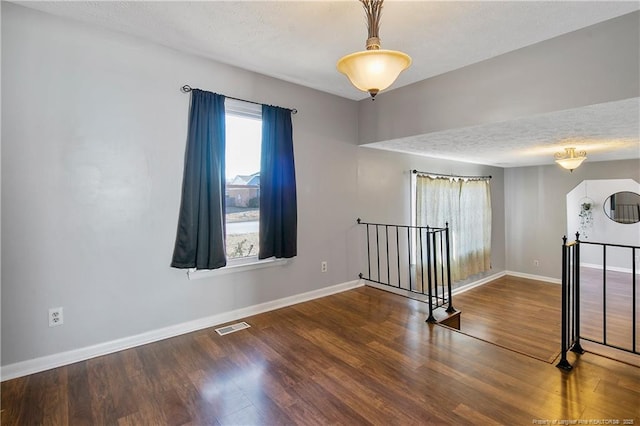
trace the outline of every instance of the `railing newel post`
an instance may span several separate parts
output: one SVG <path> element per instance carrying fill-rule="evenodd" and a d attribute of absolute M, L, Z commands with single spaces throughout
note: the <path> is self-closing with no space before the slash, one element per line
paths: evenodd
<path fill-rule="evenodd" d="M 561 302 L 562 306 L 561 321 L 561 358 L 559 362 L 555 367 L 568 371 L 572 369 L 572 367 L 566 358 L 568 342 L 567 329 L 568 326 L 567 321 L 568 317 L 567 294 L 567 272 L 567 237 L 563 235 L 562 254 L 562 287 Z"/>
<path fill-rule="evenodd" d="M 580 289 L 580 236 L 579 232 L 575 232 L 576 239 L 574 249 L 574 306 L 573 310 L 574 328 L 574 342 L 571 348 L 572 352 L 580 354 L 585 353 L 580 343 Z"/>
<path fill-rule="evenodd" d="M 428 305 L 429 314 L 426 322 L 433 323 L 437 322 L 433 314 L 433 301 L 431 289 L 432 283 L 431 267 L 430 262 L 431 254 L 429 236 L 429 225 L 426 228 L 427 235 L 426 236 L 427 257 L 428 297 L 429 302 Z M 421 252 L 422 254 L 422 232 L 423 228 L 419 229 L 420 234 L 420 238 Z M 422 275 L 422 292 L 424 295 L 424 272 Z M 424 260 L 421 255 L 422 272 L 424 268 Z"/>
<path fill-rule="evenodd" d="M 456 311 L 453 305 L 452 296 L 451 270 L 450 261 L 450 244 L 449 225 L 446 221 L 446 230 L 445 234 L 446 238 L 446 249 L 447 273 L 448 293 L 449 305 L 446 311 L 449 313 L 454 313 Z"/>

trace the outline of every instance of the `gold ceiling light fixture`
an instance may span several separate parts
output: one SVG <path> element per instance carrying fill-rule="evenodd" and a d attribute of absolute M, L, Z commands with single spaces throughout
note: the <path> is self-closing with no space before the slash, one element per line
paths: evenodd
<path fill-rule="evenodd" d="M 337 69 L 348 77 L 351 83 L 361 91 L 368 92 L 373 100 L 379 92 L 386 89 L 396 80 L 400 73 L 409 67 L 411 63 L 411 58 L 403 52 L 381 49 L 379 34 L 381 11 L 384 0 L 360 0 L 363 5 L 366 15 L 368 30 L 368 37 L 365 51 L 356 52 L 342 57 L 337 63 Z"/>
<path fill-rule="evenodd" d="M 575 169 L 579 167 L 586 158 L 586 151 L 577 151 L 576 153 L 576 148 L 571 147 L 569 148 L 564 148 L 565 152 L 563 153 L 557 153 L 554 155 L 556 163 L 557 163 L 562 167 L 570 171 L 571 172 Z"/>

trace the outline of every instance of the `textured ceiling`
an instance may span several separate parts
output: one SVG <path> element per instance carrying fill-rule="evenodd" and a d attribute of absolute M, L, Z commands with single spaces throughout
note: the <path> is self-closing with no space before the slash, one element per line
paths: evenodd
<path fill-rule="evenodd" d="M 537 115 L 505 122 L 474 126 L 431 133 L 414 137 L 374 143 L 365 145 L 370 147 L 467 162 L 507 167 L 535 165 L 552 163 L 554 152 L 563 152 L 563 148 L 572 146 L 587 151 L 589 161 L 617 160 L 640 157 L 639 125 L 640 109 L 640 98 L 634 98 L 626 100 L 599 104 L 586 107 Z"/>
<path fill-rule="evenodd" d="M 364 14 L 358 1 L 231 1 L 171 2 L 71 1 L 15 2 L 24 6 L 130 34 L 179 50 L 355 100 L 366 98 L 366 94 L 357 91 L 335 67 L 336 61 L 344 55 L 364 48 L 366 29 Z M 464 2 L 442 1 L 404 1 L 386 0 L 382 17 L 380 34 L 384 48 L 404 51 L 414 58 L 412 66 L 402 74 L 392 88 L 400 87 L 640 9 L 640 2 L 592 1 L 567 2 L 563 1 L 478 1 Z M 624 124 L 618 113 L 626 117 L 631 114 L 618 103 L 613 103 L 486 126 L 440 132 L 416 138 L 378 143 L 379 147 L 438 157 L 506 166 L 549 163 L 548 152 L 543 155 L 533 152 L 533 147 L 558 143 L 564 137 L 571 137 L 570 129 L 590 123 L 594 140 L 609 140 L 609 149 L 635 137 L 635 147 L 616 148 L 614 157 L 640 158 L 637 115 Z M 482 138 L 472 137 L 470 131 L 482 133 Z M 631 103 L 638 115 L 638 99 Z M 606 158 L 595 153 L 590 158 Z"/>
<path fill-rule="evenodd" d="M 16 2 L 24 6 L 131 34 L 180 50 L 193 53 L 267 75 L 352 99 L 365 99 L 368 95 L 353 88 L 345 77 L 336 70 L 336 60 L 349 53 L 364 49 L 367 33 L 363 9 L 357 0 L 343 1 L 242 1 L 166 2 L 76 1 Z M 413 64 L 392 87 L 399 87 L 474 63 L 637 10 L 640 6 L 637 2 L 565 2 L 561 1 L 541 2 L 493 2 L 401 1 L 387 0 L 383 9 L 380 34 L 383 48 L 404 51 L 413 57 Z"/>

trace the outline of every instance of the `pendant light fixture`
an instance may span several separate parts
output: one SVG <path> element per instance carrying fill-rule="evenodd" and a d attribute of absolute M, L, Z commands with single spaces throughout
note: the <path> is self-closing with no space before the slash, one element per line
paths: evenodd
<path fill-rule="evenodd" d="M 571 147 L 572 148 L 565 148 L 565 153 L 557 153 L 554 155 L 556 159 L 555 161 L 562 167 L 570 171 L 571 172 L 575 169 L 579 167 L 586 158 L 586 151 L 578 151 L 577 153 L 575 148 Z"/>
<path fill-rule="evenodd" d="M 383 0 L 360 0 L 365 10 L 368 29 L 368 38 L 366 44 L 366 50 L 350 54 L 343 57 L 337 62 L 337 69 L 348 77 L 351 83 L 360 90 L 369 93 L 372 99 L 381 91 L 389 87 L 397 78 L 401 72 L 409 67 L 412 59 L 406 54 L 398 51 L 380 49 L 381 43 L 379 36 L 380 19 Z"/>

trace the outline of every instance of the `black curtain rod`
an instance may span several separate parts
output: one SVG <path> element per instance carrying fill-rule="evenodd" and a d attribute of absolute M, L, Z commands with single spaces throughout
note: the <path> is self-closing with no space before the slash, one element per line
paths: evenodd
<path fill-rule="evenodd" d="M 470 176 L 454 175 L 438 173 L 428 172 L 418 171 L 414 169 L 412 172 L 414 174 L 420 174 L 441 177 L 449 177 L 453 178 L 470 179 L 479 179 L 477 180 L 486 179 L 492 179 L 492 175 L 484 176 Z"/>
<path fill-rule="evenodd" d="M 226 98 L 232 99 L 236 100 L 250 103 L 258 105 L 264 105 L 261 103 L 257 102 L 243 99 L 230 96 L 222 95 Z M 181 87 L 182 92 L 186 93 L 190 92 L 195 89 L 193 88 L 188 85 L 185 85 Z M 297 114 L 297 109 L 283 108 L 288 110 L 292 112 L 292 114 Z M 201 90 L 203 89 L 199 89 L 197 90 Z"/>

